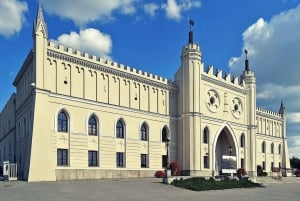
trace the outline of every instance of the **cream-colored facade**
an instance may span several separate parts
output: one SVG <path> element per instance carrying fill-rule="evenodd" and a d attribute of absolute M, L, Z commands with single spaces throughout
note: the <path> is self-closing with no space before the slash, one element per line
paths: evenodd
<path fill-rule="evenodd" d="M 89 179 L 127 177 L 152 177 L 156 171 L 162 169 L 164 164 L 169 160 L 178 162 L 183 174 L 202 176 L 220 175 L 222 155 L 231 155 L 237 158 L 237 168 L 244 167 L 250 175 L 255 176 L 257 165 L 262 165 L 267 172 L 273 167 L 282 167 L 289 168 L 289 159 L 286 134 L 286 116 L 283 103 L 279 113 L 266 111 L 256 107 L 256 78 L 246 59 L 245 70 L 240 79 L 227 74 L 223 78 L 222 71 L 215 72 L 211 65 L 206 72 L 202 63 L 200 46 L 194 43 L 190 34 L 189 42 L 182 50 L 180 67 L 175 74 L 173 81 L 108 60 L 100 58 L 48 41 L 48 32 L 41 8 L 39 9 L 33 32 L 34 47 L 29 53 L 13 83 L 16 88 L 16 93 L 12 95 L 0 115 L 0 162 L 7 160 L 19 164 L 19 178 L 31 181 L 46 181 L 76 179 Z M 170 140 L 170 146 L 165 142 Z"/>

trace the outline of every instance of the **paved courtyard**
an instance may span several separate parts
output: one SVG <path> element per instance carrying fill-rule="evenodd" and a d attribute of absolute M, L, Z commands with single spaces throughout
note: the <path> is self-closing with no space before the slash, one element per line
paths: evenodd
<path fill-rule="evenodd" d="M 271 201 L 300 201 L 300 179 L 296 178 L 292 181 L 274 184 L 270 183 L 266 183 L 264 188 L 239 189 L 221 190 L 216 191 L 196 192 L 175 187 L 171 185 L 162 184 L 160 179 L 152 178 L 144 178 L 142 179 L 114 179 L 92 180 L 53 182 L 47 182 L 29 183 L 20 181 L 14 182 L 4 182 L 0 181 L 0 201 L 64 201 L 68 200 L 77 201 L 92 201 L 96 200 L 103 201 L 164 201 L 168 200 L 175 201 L 202 201 L 200 200 L 211 201 L 219 200 L 226 201 L 249 201 Z"/>

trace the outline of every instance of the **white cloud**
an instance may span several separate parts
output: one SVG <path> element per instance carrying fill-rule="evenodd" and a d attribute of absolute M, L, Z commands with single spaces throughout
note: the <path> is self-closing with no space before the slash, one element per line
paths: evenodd
<path fill-rule="evenodd" d="M 250 63 L 250 68 L 254 70 L 256 76 L 257 90 L 257 99 L 258 105 L 274 111 L 278 111 L 281 99 L 283 100 L 287 110 L 287 134 L 289 144 L 290 156 L 295 156 L 300 157 L 300 136 L 295 136 L 300 134 L 300 101 L 300 83 L 299 79 L 300 71 L 300 59 L 299 55 L 300 41 L 300 4 L 296 8 L 280 13 L 274 16 L 268 21 L 260 18 L 252 25 L 247 28 L 243 34 L 243 49 L 248 49 L 248 55 Z M 229 65 L 233 73 L 240 73 L 244 68 L 244 56 L 242 52 L 240 56 L 236 57 L 232 57 L 229 61 Z"/>
<path fill-rule="evenodd" d="M 66 46 L 69 47 L 80 50 L 82 52 L 86 52 L 90 54 L 94 54 L 94 55 L 108 58 L 112 48 L 112 44 L 111 37 L 108 35 L 100 32 L 99 30 L 91 28 L 86 29 L 82 30 L 78 33 L 74 32 L 72 32 L 69 34 L 64 34 L 58 37 L 57 42 Z"/>
<path fill-rule="evenodd" d="M 300 71 L 299 65 L 300 59 L 298 52 L 300 45 L 300 35 L 298 34 L 300 31 L 300 5 L 294 9 L 273 16 L 269 22 L 261 18 L 257 20 L 257 22 L 250 26 L 243 34 L 244 45 L 242 49 L 248 49 L 250 62 L 250 66 L 255 72 L 257 77 L 258 83 L 270 83 L 290 85 L 299 84 L 299 80 L 298 75 Z M 241 72 L 244 67 L 244 55 L 231 58 L 229 62 L 229 66 L 233 72 Z"/>
<path fill-rule="evenodd" d="M 291 159 L 294 156 L 298 158 L 300 158 L 300 136 L 291 136 L 291 138 L 290 136 L 288 140 L 289 144 L 289 155 Z"/>
<path fill-rule="evenodd" d="M 74 23 L 80 26 L 83 26 L 90 22 L 97 20 L 103 20 L 105 21 L 113 18 L 112 15 L 113 12 L 118 12 L 125 15 L 131 15 L 135 13 L 135 9 L 134 4 L 136 0 L 88 0 L 85 1 L 81 0 L 63 0 L 65 1 L 57 0 L 39 0 L 42 4 L 44 9 L 51 14 L 57 15 L 63 18 L 71 19 Z"/>
<path fill-rule="evenodd" d="M 153 3 L 149 3 L 147 4 L 146 4 L 143 6 L 144 10 L 145 13 L 150 15 L 151 17 L 155 16 L 156 11 L 160 8 L 159 7 L 157 4 Z"/>
<path fill-rule="evenodd" d="M 170 19 L 177 20 L 175 21 L 180 21 L 180 20 L 182 16 L 182 12 L 187 11 L 193 8 L 199 7 L 201 6 L 201 2 L 196 0 L 182 0 L 178 2 L 175 1 L 177 0 L 167 0 L 167 3 L 162 5 L 162 8 L 165 9 L 166 13 L 166 16 Z"/>
<path fill-rule="evenodd" d="M 292 123 L 300 123 L 300 112 L 296 112 L 292 113 L 293 112 L 287 114 L 287 120 Z"/>
<path fill-rule="evenodd" d="M 16 33 L 20 31 L 22 27 L 22 25 L 25 21 L 25 17 L 24 15 L 26 11 L 27 13 L 28 7 L 26 2 L 24 2 L 16 0 L 1 0 L 0 7 L 0 34 L 6 37 L 7 37 Z"/>

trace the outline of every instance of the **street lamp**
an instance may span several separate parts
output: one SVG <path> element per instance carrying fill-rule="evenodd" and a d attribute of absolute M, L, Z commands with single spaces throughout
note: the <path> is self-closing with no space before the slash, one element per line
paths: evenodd
<path fill-rule="evenodd" d="M 169 163 L 169 150 L 170 140 L 168 137 L 165 142 L 166 143 L 167 155 L 167 160 L 166 169 L 168 169 Z"/>
<path fill-rule="evenodd" d="M 230 146 L 228 148 L 229 154 L 231 157 L 232 153 L 232 147 Z"/>

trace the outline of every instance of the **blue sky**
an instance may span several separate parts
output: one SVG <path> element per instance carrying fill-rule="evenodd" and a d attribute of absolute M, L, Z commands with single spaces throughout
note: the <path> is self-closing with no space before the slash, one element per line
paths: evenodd
<path fill-rule="evenodd" d="M 300 157 L 300 101 L 300 83 L 299 79 L 300 71 L 300 0 L 232 0 L 228 1 L 212 0 L 87 0 L 0 0 L 0 62 L 1 72 L 0 76 L 1 84 L 0 109 L 4 106 L 9 97 L 15 90 L 12 83 L 25 58 L 32 47 L 32 25 L 37 13 L 38 1 L 42 5 L 50 39 L 66 45 L 95 55 L 109 58 L 123 64 L 171 79 L 176 71 L 180 64 L 180 54 L 182 46 L 186 44 L 188 39 L 188 18 L 195 20 L 194 33 L 194 40 L 200 44 L 205 66 L 211 65 L 236 75 L 240 75 L 243 69 L 243 49 L 247 47 L 249 54 L 250 66 L 255 72 L 257 79 L 257 102 L 258 106 L 278 112 L 281 99 L 285 103 L 288 114 L 287 119 L 290 155 Z"/>

